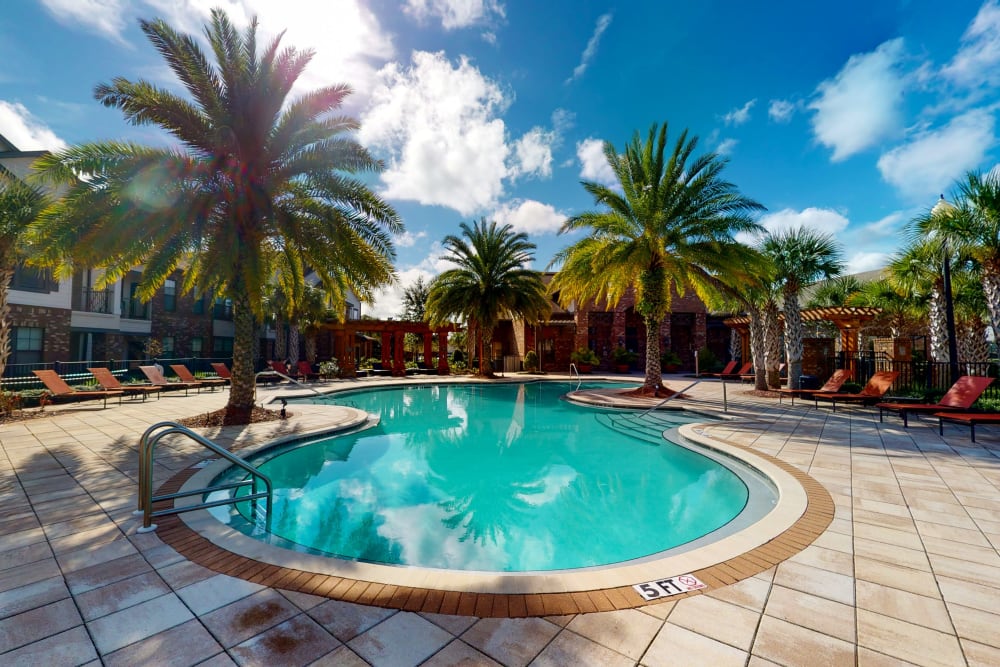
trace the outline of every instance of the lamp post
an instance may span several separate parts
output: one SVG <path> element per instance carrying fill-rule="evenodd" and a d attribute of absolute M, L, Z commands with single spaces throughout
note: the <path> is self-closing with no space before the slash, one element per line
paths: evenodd
<path fill-rule="evenodd" d="M 944 291 L 946 324 L 948 339 L 948 345 L 950 380 L 952 384 L 958 380 L 959 372 L 955 323 L 950 270 L 950 259 L 947 241 L 947 237 L 943 237 L 943 287 Z M 942 194 L 939 200 L 931 210 L 932 217 L 951 216 L 957 211 L 956 207 L 946 200 Z"/>

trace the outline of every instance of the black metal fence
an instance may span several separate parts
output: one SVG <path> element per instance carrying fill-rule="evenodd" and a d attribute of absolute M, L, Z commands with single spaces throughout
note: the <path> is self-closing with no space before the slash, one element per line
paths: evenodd
<path fill-rule="evenodd" d="M 141 365 L 151 365 L 158 364 L 162 366 L 166 377 L 175 375 L 170 368 L 170 364 L 184 364 L 194 373 L 214 373 L 211 364 L 221 362 L 231 367 L 233 357 L 187 357 L 185 358 L 163 358 L 139 360 L 98 360 L 84 361 L 14 364 L 8 364 L 0 381 L 0 389 L 7 391 L 17 391 L 35 389 L 42 389 L 43 385 L 31 371 L 36 370 L 55 370 L 68 384 L 91 384 L 95 382 L 94 377 L 88 372 L 88 368 L 107 367 L 120 380 L 125 381 L 134 379 L 145 380 L 145 376 L 137 369 Z"/>
<path fill-rule="evenodd" d="M 921 394 L 926 395 L 941 395 L 952 386 L 951 365 L 946 362 L 934 362 L 923 360 L 905 361 L 897 361 L 890 359 L 883 353 L 864 353 L 856 356 L 846 357 L 841 353 L 828 360 L 832 368 L 850 368 L 854 370 L 855 382 L 863 385 L 878 371 L 894 371 L 900 373 L 889 393 L 895 395 Z M 995 361 L 974 363 L 959 363 L 958 374 L 990 377 L 995 378 L 1000 377 L 1000 365 Z M 994 382 L 983 394 L 983 398 L 1000 399 L 1000 382 Z"/>

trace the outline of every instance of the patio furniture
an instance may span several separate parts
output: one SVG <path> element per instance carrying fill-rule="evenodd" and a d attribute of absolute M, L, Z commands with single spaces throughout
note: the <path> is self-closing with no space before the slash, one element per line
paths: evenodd
<path fill-rule="evenodd" d="M 181 381 L 173 382 L 168 381 L 163 375 L 160 369 L 155 366 L 139 366 L 139 370 L 147 377 L 151 384 L 162 387 L 166 389 L 185 389 L 185 397 L 190 388 L 197 388 L 200 393 L 201 384 Z"/>
<path fill-rule="evenodd" d="M 212 368 L 216 373 L 219 377 L 225 380 L 230 383 L 232 379 L 231 373 L 229 369 L 224 363 L 219 362 L 215 362 L 210 364 Z"/>
<path fill-rule="evenodd" d="M 297 362 L 298 376 L 304 380 L 315 379 L 319 377 L 319 373 L 313 371 L 311 366 L 305 359 Z"/>
<path fill-rule="evenodd" d="M 892 402 L 878 403 L 880 423 L 885 411 L 897 411 L 903 419 L 904 428 L 908 427 L 908 416 L 909 412 L 918 413 L 956 412 L 969 410 L 989 385 L 993 382 L 993 378 L 966 375 L 959 378 L 937 404 Z"/>
<path fill-rule="evenodd" d="M 814 393 L 813 397 L 818 409 L 820 400 L 831 401 L 834 413 L 837 402 L 846 403 L 858 403 L 862 405 L 873 405 L 879 402 L 900 374 L 896 371 L 881 371 L 874 374 L 858 394 L 840 393 Z"/>
<path fill-rule="evenodd" d="M 172 364 L 170 367 L 183 382 L 196 383 L 200 385 L 210 387 L 225 386 L 228 381 L 222 378 L 196 378 L 184 364 Z"/>
<path fill-rule="evenodd" d="M 722 380 L 737 380 L 741 378 L 741 376 L 751 373 L 753 366 L 752 361 L 744 364 L 737 372 L 729 373 L 724 372 L 717 375 Z"/>
<path fill-rule="evenodd" d="M 939 418 L 939 435 L 943 436 L 943 426 L 944 422 L 962 424 L 970 426 L 970 432 L 971 442 L 976 443 L 975 430 L 976 425 L 984 424 L 995 425 L 1000 425 L 1000 413 L 956 413 L 943 412 L 932 415 Z"/>
<path fill-rule="evenodd" d="M 112 391 L 106 390 L 75 390 L 71 387 L 53 370 L 33 370 L 32 372 L 41 380 L 52 399 L 84 400 L 102 398 L 106 409 L 106 401 L 109 396 L 118 396 L 120 404 L 124 392 L 117 390 Z"/>
<path fill-rule="evenodd" d="M 728 363 L 720 373 L 716 373 L 704 372 L 699 374 L 699 377 L 719 377 L 724 374 L 731 374 L 736 367 L 737 363 L 734 359 Z"/>
<path fill-rule="evenodd" d="M 376 376 L 391 376 L 392 372 L 390 369 L 384 369 L 382 362 L 375 362 L 370 370 L 371 373 Z"/>
<path fill-rule="evenodd" d="M 786 363 L 781 363 L 778 370 L 779 376 L 779 384 L 783 384 L 787 382 L 787 375 L 783 375 L 786 368 Z M 751 383 L 756 381 L 756 374 L 751 373 L 740 376 L 741 381 L 745 383 Z"/>
<path fill-rule="evenodd" d="M 789 396 L 791 400 L 791 404 L 794 405 L 794 398 L 798 396 L 803 397 L 812 397 L 814 394 L 821 393 L 833 394 L 838 392 L 844 383 L 853 378 L 853 371 L 849 369 L 838 369 L 827 381 L 823 386 L 818 389 L 802 389 L 780 388 L 773 390 L 779 393 L 779 405 L 783 396 Z"/>
<path fill-rule="evenodd" d="M 276 360 L 269 361 L 270 368 L 279 374 L 291 378 L 292 374 L 286 366 L 285 362 Z"/>
<path fill-rule="evenodd" d="M 87 369 L 95 378 L 98 383 L 104 390 L 112 391 L 121 390 L 127 395 L 141 395 L 144 402 L 150 393 L 156 393 L 159 399 L 162 387 L 146 384 L 133 384 L 123 385 L 113 374 L 108 368 L 99 367 Z"/>

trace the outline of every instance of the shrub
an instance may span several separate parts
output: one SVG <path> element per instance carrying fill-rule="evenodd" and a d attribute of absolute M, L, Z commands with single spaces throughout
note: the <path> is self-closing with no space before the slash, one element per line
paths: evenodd
<path fill-rule="evenodd" d="M 622 346 L 618 346 L 610 353 L 615 364 L 624 365 L 634 363 L 638 357 L 637 353 L 631 351 Z"/>
<path fill-rule="evenodd" d="M 537 353 L 533 350 L 529 350 L 524 357 L 524 370 L 530 372 L 537 371 L 539 366 L 539 361 Z"/>
<path fill-rule="evenodd" d="M 668 366 L 678 366 L 682 363 L 679 355 L 672 350 L 666 350 L 660 355 L 661 368 L 664 368 Z"/>
<path fill-rule="evenodd" d="M 698 369 L 703 372 L 708 371 L 715 371 L 721 367 L 716 357 L 708 347 L 702 347 L 698 352 Z"/>
<path fill-rule="evenodd" d="M 318 371 L 321 377 L 330 378 L 338 377 L 341 372 L 338 362 L 332 359 L 320 363 Z"/>
<path fill-rule="evenodd" d="M 452 357 L 453 363 L 464 363 L 465 359 L 464 355 L 462 351 L 457 348 L 453 353 Z"/>
<path fill-rule="evenodd" d="M 863 386 L 854 382 L 845 382 L 842 386 L 840 390 L 841 393 L 846 393 L 855 394 L 860 392 Z"/>
<path fill-rule="evenodd" d="M 594 351 L 587 348 L 580 348 L 571 353 L 570 360 L 574 363 L 578 364 L 597 365 L 601 362 Z"/>
<path fill-rule="evenodd" d="M 459 360 L 457 361 L 453 361 L 450 365 L 450 369 L 452 373 L 457 374 L 464 374 L 468 372 L 468 369 L 464 361 Z"/>

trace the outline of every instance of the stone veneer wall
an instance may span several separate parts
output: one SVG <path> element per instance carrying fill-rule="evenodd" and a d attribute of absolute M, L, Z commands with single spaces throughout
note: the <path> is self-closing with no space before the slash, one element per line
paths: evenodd
<path fill-rule="evenodd" d="M 49 363 L 57 361 L 64 361 L 70 359 L 70 331 L 71 311 L 66 309 L 16 304 L 11 304 L 10 320 L 13 326 L 36 327 L 44 329 L 43 344 L 43 361 Z"/>
<path fill-rule="evenodd" d="M 212 334 L 212 303 L 208 296 L 204 297 L 204 314 L 193 314 L 194 302 L 193 293 L 176 294 L 176 310 L 167 312 L 164 307 L 165 298 L 163 288 L 160 288 L 152 300 L 151 311 L 151 338 L 161 341 L 164 336 L 174 336 L 174 352 L 169 356 L 178 357 L 193 356 L 191 342 L 194 337 L 202 337 L 202 350 L 198 356 L 211 356 L 213 347 Z M 180 291 L 181 276 L 177 274 L 173 277 Z"/>

